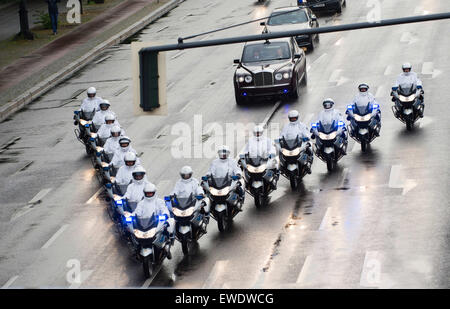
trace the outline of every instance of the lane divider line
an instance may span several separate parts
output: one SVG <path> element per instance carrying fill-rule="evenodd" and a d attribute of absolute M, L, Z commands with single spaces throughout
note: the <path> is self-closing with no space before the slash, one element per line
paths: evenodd
<path fill-rule="evenodd" d="M 2 289 L 7 289 L 17 280 L 19 276 L 15 275 L 17 276 L 14 276 L 7 281 L 2 287 Z"/>
<path fill-rule="evenodd" d="M 297 284 L 300 284 L 305 283 L 305 279 L 307 278 L 308 272 L 311 266 L 312 255 L 308 255 L 305 260 L 301 270 L 298 277 L 296 281 Z"/>
<path fill-rule="evenodd" d="M 214 285 L 217 280 L 217 278 L 225 272 L 226 267 L 228 264 L 229 260 L 219 260 L 218 262 L 217 260 L 210 274 L 206 280 L 205 281 L 202 287 L 204 289 L 213 288 Z"/>
<path fill-rule="evenodd" d="M 67 224 L 65 224 L 43 245 L 41 249 L 47 249 L 62 233 L 66 230 L 69 225 Z"/>

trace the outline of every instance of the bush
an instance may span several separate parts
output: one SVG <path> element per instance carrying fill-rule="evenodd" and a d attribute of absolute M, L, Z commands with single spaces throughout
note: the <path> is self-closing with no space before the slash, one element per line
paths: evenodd
<path fill-rule="evenodd" d="M 52 29 L 51 20 L 49 14 L 42 11 L 41 11 L 36 14 L 33 15 L 36 17 L 38 17 L 38 21 L 35 23 L 42 25 L 43 29 Z M 59 22 L 58 23 L 59 25 Z"/>

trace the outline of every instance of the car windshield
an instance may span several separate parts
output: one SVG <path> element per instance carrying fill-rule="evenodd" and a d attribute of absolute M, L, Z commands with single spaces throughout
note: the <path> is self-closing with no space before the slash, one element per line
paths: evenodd
<path fill-rule="evenodd" d="M 267 61 L 274 60 L 289 59 L 291 56 L 288 42 L 275 42 L 273 43 L 266 43 L 246 45 L 244 49 L 242 60 L 243 63 L 254 62 Z"/>
<path fill-rule="evenodd" d="M 274 26 L 286 24 L 295 24 L 304 23 L 308 21 L 308 19 L 306 13 L 302 10 L 294 10 L 296 11 L 288 12 L 276 12 L 272 13 L 268 20 L 267 24 L 271 26 Z"/>

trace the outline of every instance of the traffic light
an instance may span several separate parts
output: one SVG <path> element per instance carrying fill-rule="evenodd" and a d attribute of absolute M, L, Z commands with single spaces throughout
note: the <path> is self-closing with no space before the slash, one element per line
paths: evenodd
<path fill-rule="evenodd" d="M 139 68 L 140 90 L 140 107 L 146 112 L 151 111 L 155 109 L 160 107 L 159 88 L 159 77 L 158 56 L 159 52 L 147 52 L 139 51 Z"/>

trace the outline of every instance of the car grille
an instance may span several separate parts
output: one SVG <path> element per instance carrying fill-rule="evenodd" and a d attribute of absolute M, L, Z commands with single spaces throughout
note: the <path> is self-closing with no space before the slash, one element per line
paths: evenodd
<path fill-rule="evenodd" d="M 255 86 L 264 86 L 273 85 L 273 77 L 272 73 L 268 72 L 261 72 L 255 74 Z"/>

